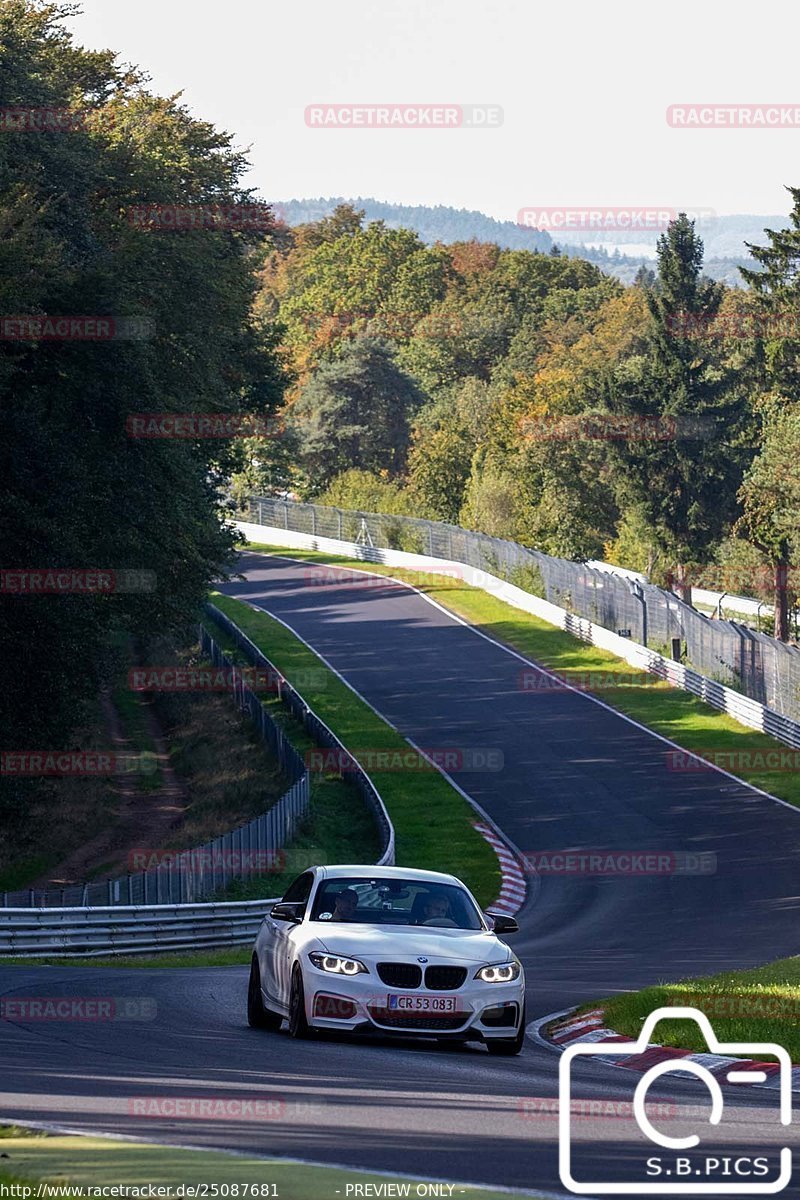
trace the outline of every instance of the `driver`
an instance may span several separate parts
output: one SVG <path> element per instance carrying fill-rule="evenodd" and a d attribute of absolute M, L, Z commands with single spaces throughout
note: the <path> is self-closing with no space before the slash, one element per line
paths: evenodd
<path fill-rule="evenodd" d="M 438 919 L 444 919 L 449 918 L 450 914 L 449 907 L 449 901 L 445 896 L 439 895 L 431 895 L 426 900 L 422 910 L 422 923 Z"/>
<path fill-rule="evenodd" d="M 353 919 L 358 903 L 358 895 L 352 888 L 345 888 L 335 896 L 335 900 L 333 913 L 331 919 L 334 921 L 348 921 Z"/>

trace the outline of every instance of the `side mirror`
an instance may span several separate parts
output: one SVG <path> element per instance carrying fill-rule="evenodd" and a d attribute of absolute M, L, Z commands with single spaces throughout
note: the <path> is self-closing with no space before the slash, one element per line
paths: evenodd
<path fill-rule="evenodd" d="M 306 905 L 304 903 L 280 902 L 273 906 L 270 912 L 270 916 L 275 920 L 288 921 L 294 923 L 299 923 L 302 921 Z"/>
<path fill-rule="evenodd" d="M 519 928 L 517 920 L 513 917 L 503 914 L 494 914 L 486 912 L 493 922 L 493 932 L 497 934 L 502 934 L 509 935 L 518 932 Z"/>

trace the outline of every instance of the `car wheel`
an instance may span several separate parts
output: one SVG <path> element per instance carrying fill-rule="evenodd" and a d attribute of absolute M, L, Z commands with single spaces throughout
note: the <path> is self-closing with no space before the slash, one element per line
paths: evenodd
<path fill-rule="evenodd" d="M 486 1045 L 489 1053 L 498 1056 L 513 1056 L 519 1054 L 524 1046 L 526 1023 L 526 1012 L 523 1006 L 522 1018 L 517 1035 L 513 1038 L 487 1040 Z"/>
<path fill-rule="evenodd" d="M 267 1029 L 276 1031 L 281 1027 L 282 1017 L 271 1011 L 264 1006 L 261 988 L 260 973 L 257 959 L 255 954 L 251 961 L 251 966 L 248 989 L 247 1008 L 248 1023 L 252 1028 Z"/>
<path fill-rule="evenodd" d="M 305 1001 L 302 975 L 299 967 L 295 966 L 292 976 L 290 992 L 288 1028 L 289 1035 L 294 1038 L 303 1038 L 308 1036 L 310 1032 L 310 1027 L 307 1020 L 305 1010 Z"/>

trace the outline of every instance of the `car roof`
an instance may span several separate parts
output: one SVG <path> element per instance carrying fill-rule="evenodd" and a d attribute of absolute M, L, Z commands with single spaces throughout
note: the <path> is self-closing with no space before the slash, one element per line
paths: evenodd
<path fill-rule="evenodd" d="M 392 866 L 360 865 L 327 865 L 315 868 L 318 877 L 334 879 L 343 877 L 362 876 L 370 878 L 391 878 L 443 883 L 464 887 L 463 883 L 456 877 L 450 874 L 418 869 Z"/>

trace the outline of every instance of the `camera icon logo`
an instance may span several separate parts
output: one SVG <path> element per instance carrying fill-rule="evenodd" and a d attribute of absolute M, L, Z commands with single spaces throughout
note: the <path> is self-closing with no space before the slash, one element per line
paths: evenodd
<path fill-rule="evenodd" d="M 720 1179 L 716 1181 L 702 1181 L 697 1178 L 699 1171 L 684 1172 L 693 1176 L 691 1180 L 618 1182 L 576 1180 L 573 1175 L 571 1111 L 572 1095 L 572 1068 L 575 1060 L 597 1056 L 622 1058 L 644 1053 L 653 1041 L 654 1030 L 660 1021 L 672 1019 L 693 1020 L 700 1028 L 710 1053 L 762 1059 L 769 1054 L 779 1062 L 779 1119 L 782 1126 L 790 1126 L 792 1113 L 792 1064 L 786 1048 L 774 1043 L 719 1042 L 707 1016 L 693 1007 L 662 1007 L 648 1015 L 637 1041 L 622 1043 L 592 1042 L 572 1044 L 562 1054 L 559 1070 L 559 1170 L 562 1184 L 573 1193 L 588 1195 L 732 1195 L 774 1194 L 784 1189 L 792 1178 L 792 1154 L 790 1146 L 780 1149 L 780 1176 L 767 1181 Z M 711 1097 L 710 1126 L 715 1127 L 722 1122 L 724 1099 L 719 1081 L 703 1063 L 681 1058 L 670 1058 L 654 1065 L 643 1074 L 634 1091 L 632 1108 L 638 1127 L 650 1142 L 668 1151 L 686 1151 L 700 1146 L 700 1136 L 672 1137 L 655 1128 L 645 1109 L 648 1089 L 660 1077 L 670 1072 L 688 1072 L 698 1077 L 706 1086 Z M 737 1070 L 732 1066 L 726 1071 L 725 1080 L 738 1084 L 756 1084 L 766 1081 L 766 1073 L 756 1070 Z"/>

